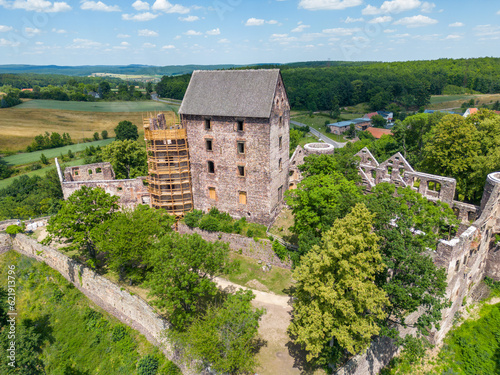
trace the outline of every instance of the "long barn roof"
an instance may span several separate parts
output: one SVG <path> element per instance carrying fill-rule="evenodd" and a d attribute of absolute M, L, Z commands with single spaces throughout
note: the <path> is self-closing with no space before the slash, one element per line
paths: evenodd
<path fill-rule="evenodd" d="M 260 70 L 238 70 L 216 71 L 194 71 L 178 113 L 188 115 L 215 116 L 247 117 L 266 118 L 270 117 L 274 96 L 280 73 L 279 69 L 264 69 Z"/>

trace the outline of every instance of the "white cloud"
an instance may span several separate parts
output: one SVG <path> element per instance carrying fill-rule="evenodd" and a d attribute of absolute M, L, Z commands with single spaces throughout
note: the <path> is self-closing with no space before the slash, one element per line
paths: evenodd
<path fill-rule="evenodd" d="M 0 47 L 16 47 L 20 45 L 20 42 L 15 42 L 1 38 L 0 39 Z"/>
<path fill-rule="evenodd" d="M 271 43 L 272 42 L 276 42 L 282 44 L 289 44 L 287 43 L 298 41 L 299 39 L 295 37 L 291 37 L 287 34 L 272 34 L 270 38 Z"/>
<path fill-rule="evenodd" d="M 126 46 L 124 47 L 129 46 L 130 46 L 130 43 L 129 43 L 125 41 L 120 43 L 121 46 Z"/>
<path fill-rule="evenodd" d="M 270 21 L 266 21 L 266 23 L 271 24 L 276 24 L 280 23 L 276 20 L 268 20 Z"/>
<path fill-rule="evenodd" d="M 221 39 L 217 42 L 221 44 L 227 44 L 231 42 L 227 39 L 225 38 Z"/>
<path fill-rule="evenodd" d="M 488 24 L 484 25 L 479 25 L 474 28 L 476 36 L 480 37 L 480 40 L 495 40 L 500 39 L 500 26 L 495 26 Z"/>
<path fill-rule="evenodd" d="M 185 14 L 190 12 L 189 8 L 183 6 L 178 4 L 171 4 L 169 1 L 165 0 L 156 0 L 152 7 L 153 10 L 164 11 L 162 12 L 169 13 L 174 13 Z"/>
<path fill-rule="evenodd" d="M 24 30 L 25 35 L 32 37 L 41 33 L 41 30 L 37 28 L 25 27 Z"/>
<path fill-rule="evenodd" d="M 388 1 L 384 1 L 380 8 L 370 5 L 363 9 L 362 14 L 365 15 L 375 15 L 384 13 L 388 13 L 395 14 L 415 9 L 422 5 L 421 0 L 392 0 Z"/>
<path fill-rule="evenodd" d="M 119 34 L 118 33 L 117 38 L 128 38 L 131 36 L 127 34 Z"/>
<path fill-rule="evenodd" d="M 82 49 L 94 48 L 102 46 L 102 44 L 88 39 L 76 38 L 77 39 L 73 39 L 73 44 L 69 46 L 69 48 Z"/>
<path fill-rule="evenodd" d="M 158 32 L 151 30 L 145 29 L 141 29 L 143 30 L 138 30 L 138 34 L 139 36 L 148 37 L 155 37 L 159 36 Z"/>
<path fill-rule="evenodd" d="M 303 32 L 304 30 L 305 29 L 310 27 L 310 25 L 307 25 L 301 24 L 292 30 L 290 31 L 293 32 Z"/>
<path fill-rule="evenodd" d="M 44 0 L 15 0 L 11 3 L 7 3 L 6 1 L 0 1 L 0 5 L 10 9 L 22 9 L 28 11 L 45 12 L 50 13 L 63 12 L 68 11 L 72 9 L 66 2 L 52 2 Z"/>
<path fill-rule="evenodd" d="M 13 30 L 13 27 L 10 26 L 0 25 L 0 32 L 7 32 Z"/>
<path fill-rule="evenodd" d="M 155 48 L 156 46 L 155 44 L 149 43 L 145 43 L 141 46 L 144 48 Z"/>
<path fill-rule="evenodd" d="M 362 18 L 352 18 L 348 16 L 343 22 L 345 23 L 349 23 L 362 22 L 364 21 L 364 18 L 360 17 Z"/>
<path fill-rule="evenodd" d="M 203 33 L 195 31 L 196 30 L 188 30 L 188 31 L 184 33 L 184 35 L 191 36 L 199 36 L 203 34 Z"/>
<path fill-rule="evenodd" d="M 166 45 L 161 48 L 165 50 L 171 49 L 175 49 L 175 46 L 173 45 Z"/>
<path fill-rule="evenodd" d="M 264 24 L 266 20 L 262 19 L 250 18 L 246 21 L 245 26 L 260 26 Z"/>
<path fill-rule="evenodd" d="M 443 39 L 446 40 L 459 40 L 463 38 L 463 36 L 461 35 L 455 34 L 451 34 L 447 36 Z"/>
<path fill-rule="evenodd" d="M 500 15 L 500 10 L 495 14 Z"/>
<path fill-rule="evenodd" d="M 361 31 L 361 29 L 359 28 L 334 28 L 332 29 L 325 29 L 324 28 L 323 33 L 339 36 L 348 36 L 352 35 L 357 32 Z"/>
<path fill-rule="evenodd" d="M 379 23 L 390 22 L 394 19 L 390 16 L 379 16 L 381 17 L 377 17 L 369 21 L 368 23 Z"/>
<path fill-rule="evenodd" d="M 393 33 L 397 31 L 394 29 L 386 29 L 382 32 L 387 33 Z"/>
<path fill-rule="evenodd" d="M 318 10 L 340 10 L 361 5 L 363 2 L 363 0 L 300 0 L 298 7 L 304 9 L 313 11 Z"/>
<path fill-rule="evenodd" d="M 421 7 L 421 11 L 425 13 L 431 13 L 436 6 L 436 4 L 428 2 L 424 2 Z"/>
<path fill-rule="evenodd" d="M 64 34 L 68 32 L 67 31 L 63 29 L 58 29 L 54 28 L 53 27 L 52 32 L 60 34 Z"/>
<path fill-rule="evenodd" d="M 409 28 L 419 27 L 432 25 L 438 23 L 438 21 L 429 17 L 421 15 L 416 15 L 418 16 L 406 17 L 405 17 L 393 23 L 396 25 L 403 25 Z"/>
<path fill-rule="evenodd" d="M 448 27 L 463 27 L 464 25 L 464 23 L 460 22 L 456 22 L 448 25 L 450 26 Z"/>
<path fill-rule="evenodd" d="M 108 12 L 121 11 L 119 7 L 120 6 L 115 5 L 113 6 L 107 5 L 104 3 L 100 1 L 97 2 L 93 1 L 83 1 L 81 5 L 81 9 L 84 10 L 101 11 Z"/>
<path fill-rule="evenodd" d="M 34 43 L 37 45 L 40 46 L 44 44 L 43 42 L 38 41 Z"/>
<path fill-rule="evenodd" d="M 150 6 L 149 3 L 145 2 L 146 1 L 136 0 L 132 5 L 132 7 L 138 11 L 140 11 L 149 10 Z"/>
<path fill-rule="evenodd" d="M 403 38 L 408 37 L 411 35 L 407 33 L 404 34 L 395 34 L 394 37 L 399 38 Z"/>
<path fill-rule="evenodd" d="M 221 33 L 219 28 L 214 28 L 216 29 L 209 30 L 205 33 L 208 35 L 220 35 L 220 33 Z"/>
<path fill-rule="evenodd" d="M 135 14 L 137 15 L 126 14 L 122 14 L 122 18 L 123 20 L 140 21 L 148 21 L 157 18 L 158 16 L 157 14 L 153 14 L 149 12 L 144 12 L 146 13 Z"/>
<path fill-rule="evenodd" d="M 186 17 L 179 17 L 177 18 L 181 21 L 188 22 L 193 22 L 199 20 L 199 17 L 197 16 L 190 15 Z"/>

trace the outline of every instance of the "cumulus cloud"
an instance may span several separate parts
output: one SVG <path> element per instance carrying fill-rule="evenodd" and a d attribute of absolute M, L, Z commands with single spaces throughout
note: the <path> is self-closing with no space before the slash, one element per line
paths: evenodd
<path fill-rule="evenodd" d="M 162 11 L 166 13 L 175 13 L 184 14 L 189 13 L 190 9 L 186 7 L 179 4 L 171 4 L 169 1 L 165 0 L 156 0 L 152 7 L 153 10 Z"/>
<path fill-rule="evenodd" d="M 7 32 L 13 30 L 13 27 L 4 25 L 0 25 L 0 32 Z"/>
<path fill-rule="evenodd" d="M 331 29 L 325 29 L 324 28 L 323 33 L 331 35 L 342 36 L 348 36 L 352 35 L 357 32 L 361 31 L 361 29 L 359 28 L 333 28 Z"/>
<path fill-rule="evenodd" d="M 68 11 L 72 9 L 66 2 L 54 2 L 43 0 L 15 0 L 11 2 L 1 0 L 0 4 L 6 8 L 11 9 L 20 9 L 28 11 L 44 12 L 51 13 L 63 12 Z"/>
<path fill-rule="evenodd" d="M 143 30 L 138 30 L 138 34 L 139 36 L 148 37 L 155 37 L 159 36 L 158 32 L 151 30 L 145 29 L 141 29 Z"/>
<path fill-rule="evenodd" d="M 464 23 L 460 22 L 456 22 L 448 25 L 450 26 L 448 27 L 463 27 L 464 25 Z"/>
<path fill-rule="evenodd" d="M 171 49 L 175 49 L 175 46 L 173 45 L 166 45 L 162 47 L 162 49 L 167 50 Z"/>
<path fill-rule="evenodd" d="M 54 28 L 53 27 L 52 32 L 60 34 L 64 34 L 68 32 L 67 31 L 63 29 L 58 29 Z"/>
<path fill-rule="evenodd" d="M 447 36 L 443 39 L 446 40 L 460 40 L 464 37 L 461 35 L 455 34 L 451 34 Z"/>
<path fill-rule="evenodd" d="M 147 42 L 149 43 L 145 43 L 141 46 L 144 48 L 155 48 L 156 46 L 157 45 Z"/>
<path fill-rule="evenodd" d="M 145 2 L 146 1 L 136 0 L 132 5 L 132 7 L 138 11 L 144 11 L 149 10 L 150 6 L 149 3 Z"/>
<path fill-rule="evenodd" d="M 390 22 L 394 19 L 390 16 L 379 16 L 381 17 L 377 17 L 369 21 L 369 23 L 381 23 Z"/>
<path fill-rule="evenodd" d="M 499 26 L 488 24 L 484 25 L 479 25 L 474 28 L 475 34 L 476 36 L 480 37 L 480 40 L 495 40 L 500 39 L 500 26 Z"/>
<path fill-rule="evenodd" d="M 298 38 L 289 36 L 288 34 L 272 34 L 270 38 L 271 43 L 272 42 L 276 42 L 282 44 L 287 44 L 294 41 L 298 41 Z"/>
<path fill-rule="evenodd" d="M 303 32 L 305 29 L 310 27 L 310 25 L 307 25 L 301 24 L 299 25 L 295 28 L 290 31 L 292 32 Z"/>
<path fill-rule="evenodd" d="M 193 30 L 188 30 L 188 31 L 184 33 L 184 35 L 191 36 L 198 36 L 203 35 L 203 33 Z"/>
<path fill-rule="evenodd" d="M 436 6 L 436 4 L 428 2 L 424 2 L 421 7 L 421 11 L 427 13 L 429 13 L 433 11 L 433 10 Z"/>
<path fill-rule="evenodd" d="M 179 17 L 177 18 L 181 21 L 188 22 L 193 22 L 199 20 L 199 17 L 197 16 L 190 15 L 186 17 Z"/>
<path fill-rule="evenodd" d="M 362 22 L 364 21 L 364 18 L 360 17 L 362 18 L 352 18 L 348 16 L 343 22 L 345 23 L 349 23 Z"/>
<path fill-rule="evenodd" d="M 41 33 L 41 30 L 37 28 L 25 27 L 24 30 L 24 32 L 27 36 L 32 37 Z"/>
<path fill-rule="evenodd" d="M 227 39 L 225 38 L 221 39 L 217 42 L 221 44 L 227 44 L 231 42 Z"/>
<path fill-rule="evenodd" d="M 128 38 L 131 36 L 127 34 L 119 34 L 118 33 L 117 38 Z"/>
<path fill-rule="evenodd" d="M 340 10 L 361 5 L 363 2 L 363 0 L 300 0 L 298 7 L 304 9 L 313 11 L 318 10 Z"/>
<path fill-rule="evenodd" d="M 18 47 L 20 44 L 20 42 L 14 42 L 9 40 L 3 39 L 5 38 L 0 38 L 0 47 Z"/>
<path fill-rule="evenodd" d="M 131 14 L 122 14 L 122 19 L 124 20 L 137 21 L 141 22 L 142 21 L 148 21 L 157 18 L 158 16 L 157 14 L 153 14 L 149 12 L 144 12 L 146 13 L 141 13 L 133 15 Z"/>
<path fill-rule="evenodd" d="M 80 7 L 83 10 L 101 11 L 108 12 L 121 11 L 119 7 L 120 6 L 115 5 L 113 6 L 107 5 L 104 3 L 100 1 L 97 2 L 93 1 L 83 1 Z"/>
<path fill-rule="evenodd" d="M 245 26 L 260 26 L 264 24 L 266 20 L 262 19 L 250 18 L 246 21 Z"/>
<path fill-rule="evenodd" d="M 76 38 L 77 39 L 73 39 L 73 44 L 69 46 L 69 48 L 82 49 L 94 48 L 103 46 L 102 45 L 102 43 L 94 41 L 88 39 Z"/>
<path fill-rule="evenodd" d="M 208 35 L 220 35 L 220 33 L 221 33 L 219 28 L 215 28 L 215 29 L 210 30 L 205 33 Z"/>
<path fill-rule="evenodd" d="M 409 28 L 419 27 L 432 25 L 438 23 L 438 21 L 429 17 L 421 15 L 416 15 L 418 16 L 406 17 L 405 17 L 393 23 L 396 25 L 403 25 Z"/>
<path fill-rule="evenodd" d="M 367 15 L 375 15 L 385 13 L 390 13 L 395 14 L 415 9 L 422 5 L 421 1 L 417 0 L 392 0 L 388 1 L 384 1 L 380 7 L 380 8 L 374 7 L 376 6 L 369 5 L 362 10 L 362 14 Z"/>

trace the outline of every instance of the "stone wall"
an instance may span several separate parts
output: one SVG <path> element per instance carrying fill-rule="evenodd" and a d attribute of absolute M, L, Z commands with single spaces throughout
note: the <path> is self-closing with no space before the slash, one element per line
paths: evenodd
<path fill-rule="evenodd" d="M 13 249 L 18 252 L 29 257 L 45 263 L 57 271 L 90 299 L 102 308 L 126 324 L 142 333 L 151 342 L 155 345 L 160 346 L 166 357 L 175 362 L 180 366 L 184 374 L 195 374 L 198 373 L 180 363 L 178 355 L 162 336 L 162 332 L 168 328 L 168 323 L 163 319 L 143 300 L 139 296 L 132 295 L 107 279 L 97 274 L 92 270 L 62 254 L 56 250 L 40 244 L 34 240 L 22 234 L 18 234 L 13 238 L 6 234 L 0 232 L 0 253 Z"/>
<path fill-rule="evenodd" d="M 218 241 L 227 242 L 231 250 L 237 252 L 241 252 L 241 254 L 258 260 L 262 260 L 265 264 L 271 264 L 278 267 L 290 269 L 291 267 L 291 261 L 281 261 L 276 255 L 272 248 L 272 243 L 267 239 L 259 239 L 257 243 L 253 238 L 250 238 L 236 234 L 206 231 L 199 228 L 191 228 L 182 223 L 179 223 L 178 230 L 179 234 L 190 234 L 197 233 L 204 239 L 207 241 L 214 242 Z"/>
<path fill-rule="evenodd" d="M 98 163 L 76 166 L 71 167 L 67 167 L 64 171 L 64 177 L 65 181 L 89 181 L 110 180 L 114 180 L 116 176 L 110 162 L 104 162 L 102 163 Z"/>

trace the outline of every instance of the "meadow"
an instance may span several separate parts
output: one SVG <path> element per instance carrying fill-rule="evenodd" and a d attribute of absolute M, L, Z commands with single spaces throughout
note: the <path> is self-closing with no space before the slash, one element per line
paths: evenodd
<path fill-rule="evenodd" d="M 110 137 L 114 136 L 113 130 L 120 121 L 127 120 L 138 126 L 140 136 L 142 132 L 142 120 L 148 111 L 162 111 L 177 110 L 177 106 L 163 103 L 151 102 L 104 102 L 100 103 L 84 102 L 68 102 L 32 100 L 11 108 L 0 109 L 0 153 L 23 151 L 33 140 L 35 136 L 47 132 L 69 133 L 74 142 L 80 142 L 85 138 L 91 138 L 96 131 L 100 134 L 103 130 L 107 130 Z"/>

